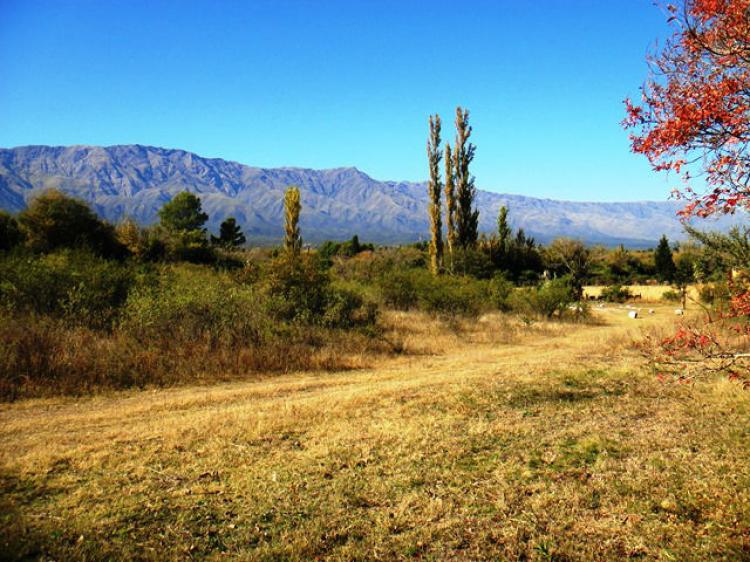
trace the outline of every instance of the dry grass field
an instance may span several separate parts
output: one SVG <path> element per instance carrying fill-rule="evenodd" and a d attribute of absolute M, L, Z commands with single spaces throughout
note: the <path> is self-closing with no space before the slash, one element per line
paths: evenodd
<path fill-rule="evenodd" d="M 675 320 L 671 307 L 665 306 L 637 321 L 616 307 L 594 312 L 599 321 L 591 324 L 525 323 L 496 315 L 451 326 L 410 313 L 388 318 L 406 353 L 379 362 L 376 368 L 330 373 L 284 375 L 246 382 L 107 394 L 84 399 L 64 398 L 24 401 L 0 406 L 1 558 L 56 560 L 548 560 L 750 560 L 750 395 L 727 381 L 714 380 L 687 387 L 660 384 L 631 345 L 642 330 L 668 331 Z"/>
<path fill-rule="evenodd" d="M 627 285 L 623 287 L 628 289 L 632 295 L 641 297 L 637 300 L 644 302 L 655 302 L 662 301 L 664 293 L 676 290 L 668 285 Z M 599 297 L 605 287 L 599 286 L 588 286 L 584 288 L 584 295 L 588 298 Z M 694 301 L 699 301 L 699 289 L 697 285 L 693 285 L 688 288 L 688 298 Z"/>

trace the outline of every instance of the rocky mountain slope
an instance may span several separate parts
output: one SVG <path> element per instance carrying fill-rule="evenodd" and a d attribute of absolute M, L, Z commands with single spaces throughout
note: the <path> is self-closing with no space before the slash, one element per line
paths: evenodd
<path fill-rule="evenodd" d="M 257 168 L 219 159 L 204 158 L 186 151 L 135 145 L 120 145 L 107 147 L 87 146 L 52 147 L 48 146 L 29 146 L 0 150 L 0 207 L 13 212 L 20 211 L 34 194 L 49 188 L 57 188 L 88 201 L 101 216 L 115 222 L 125 217 L 131 217 L 144 224 L 155 222 L 159 208 L 177 193 L 186 190 L 199 194 L 210 217 L 209 227 L 214 230 L 226 216 L 235 216 L 252 241 L 275 240 L 282 236 L 284 191 L 288 185 L 300 186 L 303 202 L 301 226 L 306 241 L 349 238 L 356 232 L 362 239 L 383 243 L 414 241 L 428 237 L 426 187 L 424 183 L 377 181 L 356 168 L 317 170 L 294 168 Z M 562 235 L 580 238 L 591 243 L 613 244 L 622 242 L 632 246 L 649 246 L 665 232 L 672 239 L 682 238 L 682 227 L 674 215 L 678 205 L 673 202 L 594 203 L 561 201 L 479 191 L 480 230 L 492 232 L 500 205 L 509 205 L 513 223 L 543 242 Z M 720 225 L 725 226 L 733 219 L 724 219 Z"/>

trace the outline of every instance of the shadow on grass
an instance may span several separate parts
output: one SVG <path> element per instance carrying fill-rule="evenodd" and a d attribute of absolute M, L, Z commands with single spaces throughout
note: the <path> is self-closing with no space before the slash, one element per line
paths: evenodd
<path fill-rule="evenodd" d="M 47 552 L 43 545 L 44 539 L 42 534 L 30 524 L 23 511 L 23 504 L 29 504 L 45 496 L 46 492 L 44 488 L 38 486 L 30 480 L 20 478 L 6 472 L 0 472 L 0 560 L 6 561 L 27 561 L 43 559 Z"/>
<path fill-rule="evenodd" d="M 556 380 L 552 380 L 548 386 L 533 385 L 523 386 L 519 385 L 510 395 L 506 403 L 512 408 L 525 408 L 547 404 L 577 404 L 602 398 L 623 396 L 626 391 L 626 385 L 624 380 L 613 379 L 611 374 L 598 370 L 587 370 L 579 373 L 569 373 L 559 376 Z"/>

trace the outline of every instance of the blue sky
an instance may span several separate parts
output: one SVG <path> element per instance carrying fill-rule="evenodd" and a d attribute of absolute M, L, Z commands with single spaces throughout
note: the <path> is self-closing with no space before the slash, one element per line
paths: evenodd
<path fill-rule="evenodd" d="M 321 168 L 356 166 L 377 179 L 422 180 L 427 174 L 425 147 L 428 114 L 438 112 L 444 119 L 444 138 L 452 140 L 454 110 L 459 104 L 470 109 L 477 152 L 474 169 L 479 188 L 561 199 L 610 201 L 667 198 L 672 182 L 652 172 L 644 158 L 630 154 L 626 134 L 620 127 L 623 97 L 636 96 L 647 71 L 645 56 L 668 31 L 664 13 L 649 0 L 507 0 L 460 2 L 401 0 L 254 0 L 236 1 L 0 0 L 0 147 L 34 144 L 143 144 L 178 148 L 258 166 L 295 166 Z"/>

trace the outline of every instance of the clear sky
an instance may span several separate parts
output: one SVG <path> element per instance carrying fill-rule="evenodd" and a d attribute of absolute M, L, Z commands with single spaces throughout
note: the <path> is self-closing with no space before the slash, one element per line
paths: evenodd
<path fill-rule="evenodd" d="M 649 0 L 473 0 L 469 2 L 401 0 L 86 0 L 0 0 L 0 146 L 135 143 L 183 149 L 258 166 L 357 167 L 377 179 L 420 180 L 427 176 L 425 149 L 428 114 L 438 112 L 444 119 L 444 137 L 452 140 L 455 105 L 470 108 L 477 153 L 474 168 L 478 186 L 488 190 L 562 199 L 606 201 L 667 198 L 671 182 L 651 172 L 646 160 L 629 152 L 627 134 L 620 128 L 624 96 L 636 96 L 647 71 L 645 56 L 668 31 L 665 14 Z"/>

